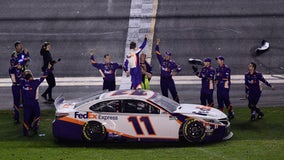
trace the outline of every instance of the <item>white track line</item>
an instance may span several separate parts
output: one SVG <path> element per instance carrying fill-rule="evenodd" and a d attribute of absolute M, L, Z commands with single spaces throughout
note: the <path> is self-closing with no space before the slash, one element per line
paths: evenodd
<path fill-rule="evenodd" d="M 56 77 L 56 82 L 57 86 L 102 86 L 103 82 L 102 78 L 100 77 Z M 188 85 L 201 84 L 201 79 L 195 76 L 174 76 L 175 83 L 178 85 Z M 268 75 L 264 75 L 264 76 L 269 83 L 276 84 L 283 84 L 284 82 L 284 76 L 282 75 L 272 75 L 274 76 Z M 244 84 L 244 75 L 233 75 L 232 74 L 231 79 L 232 84 Z M 10 78 L 1 78 L 0 81 L 0 87 L 9 87 L 11 86 L 11 82 Z M 158 76 L 153 76 L 150 82 L 150 85 L 159 85 L 160 83 L 160 77 Z M 123 79 L 124 80 L 122 77 L 116 77 L 116 83 L 117 85 L 121 85 Z M 42 85 L 47 87 L 47 83 L 44 81 Z M 276 77 L 281 77 L 279 78 Z"/>

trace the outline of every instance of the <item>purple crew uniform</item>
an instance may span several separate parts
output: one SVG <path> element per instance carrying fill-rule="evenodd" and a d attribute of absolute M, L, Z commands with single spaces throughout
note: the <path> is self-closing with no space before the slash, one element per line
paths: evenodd
<path fill-rule="evenodd" d="M 21 102 L 20 80 L 22 76 L 22 72 L 23 73 L 21 69 L 17 68 L 17 66 L 11 66 L 9 69 L 9 74 L 12 81 L 12 85 L 13 103 L 13 118 L 17 124 L 18 122 L 19 124 L 19 109 Z M 11 61 L 13 61 L 12 59 Z"/>
<path fill-rule="evenodd" d="M 217 93 L 218 109 L 222 111 L 224 110 L 224 104 L 225 104 L 228 110 L 228 116 L 231 120 L 234 116 L 234 113 L 232 108 L 229 96 L 229 92 L 231 83 L 231 72 L 230 68 L 226 65 L 225 64 L 221 66 L 218 66 L 216 69 L 216 79 L 215 77 L 217 88 Z"/>
<path fill-rule="evenodd" d="M 116 90 L 114 89 L 116 88 L 115 77 L 116 69 L 122 69 L 122 65 L 121 65 L 117 63 L 112 62 L 108 63 L 97 63 L 91 64 L 99 70 L 103 77 L 103 90 L 108 89 L 110 91 Z M 93 54 L 90 58 L 91 60 L 95 61 Z"/>
<path fill-rule="evenodd" d="M 142 44 L 139 48 L 140 49 L 134 50 L 136 49 L 130 49 L 130 53 L 125 57 L 127 58 L 124 64 L 124 69 L 125 71 L 129 71 L 130 69 L 131 80 L 132 84 L 131 85 L 131 89 L 136 89 L 141 88 L 142 78 L 142 73 L 139 61 L 139 55 L 146 45 L 147 41 L 147 38 L 145 38 Z"/>
<path fill-rule="evenodd" d="M 226 65 L 225 64 L 222 66 L 220 66 L 216 68 L 216 78 L 217 92 L 217 96 L 218 106 L 220 110 L 223 110 L 224 106 L 224 102 L 227 107 L 231 105 L 231 103 L 229 97 L 229 93 L 231 81 L 231 72 L 230 68 Z"/>
<path fill-rule="evenodd" d="M 203 66 L 200 72 L 196 72 L 195 74 L 200 78 L 201 78 L 202 84 L 200 85 L 202 85 L 200 93 L 200 97 L 201 105 L 207 105 L 213 107 L 214 105 L 213 98 L 214 84 L 214 80 L 215 72 L 214 68 L 210 66 L 208 67 Z"/>
<path fill-rule="evenodd" d="M 181 70 L 181 68 L 172 60 L 165 60 L 162 56 L 159 49 L 159 45 L 156 45 L 156 53 L 159 63 L 161 67 L 160 80 L 160 85 L 162 93 L 163 96 L 168 97 L 168 90 L 169 90 L 174 100 L 179 103 L 179 100 L 175 85 L 174 81 L 172 77 L 172 73 L 173 71 L 180 72 Z"/>
<path fill-rule="evenodd" d="M 15 59 L 17 62 L 21 63 L 22 67 L 23 72 L 27 67 L 27 63 L 31 60 L 30 56 L 28 51 L 28 53 L 24 53 L 24 50 L 20 51 L 22 52 L 18 52 L 14 51 L 11 56 L 11 59 Z"/>
<path fill-rule="evenodd" d="M 256 107 L 257 104 L 260 98 L 262 92 L 262 88 L 260 82 L 260 81 L 267 85 L 267 86 L 272 87 L 270 83 L 268 83 L 260 72 L 255 71 L 253 74 L 250 74 L 250 72 L 247 72 L 245 75 L 245 86 L 246 92 L 248 95 L 248 106 L 251 110 L 251 113 L 254 114 L 255 114 L 255 112 L 259 114 L 261 113 L 262 114 L 259 108 Z"/>
<path fill-rule="evenodd" d="M 38 101 L 38 89 L 39 85 L 43 82 L 46 77 L 47 77 L 49 70 L 47 70 L 40 79 L 29 80 L 21 79 L 20 84 L 22 93 L 23 103 L 23 110 L 24 110 L 23 114 L 24 118 L 23 127 L 23 132 L 25 136 L 26 136 L 30 135 L 28 134 L 29 130 L 33 130 L 36 134 L 38 129 L 40 117 L 40 109 Z"/>

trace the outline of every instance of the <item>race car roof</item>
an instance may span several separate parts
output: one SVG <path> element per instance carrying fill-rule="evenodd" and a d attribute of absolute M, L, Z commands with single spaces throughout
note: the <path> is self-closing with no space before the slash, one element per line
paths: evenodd
<path fill-rule="evenodd" d="M 152 97 L 154 94 L 155 96 L 155 92 L 148 90 L 115 90 L 117 91 L 113 91 L 102 94 L 102 97 L 101 95 L 100 99 L 111 98 L 111 97 L 116 98 L 126 98 L 143 99 L 148 99 Z"/>

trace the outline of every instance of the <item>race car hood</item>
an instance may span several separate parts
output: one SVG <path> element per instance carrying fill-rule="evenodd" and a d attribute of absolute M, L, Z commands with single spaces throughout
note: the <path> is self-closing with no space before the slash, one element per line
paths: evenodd
<path fill-rule="evenodd" d="M 180 105 L 175 112 L 175 113 L 179 113 L 185 115 L 198 118 L 211 119 L 211 118 L 216 119 L 220 119 L 227 118 L 227 115 L 217 109 L 207 106 L 198 105 L 194 104 L 180 104 Z"/>

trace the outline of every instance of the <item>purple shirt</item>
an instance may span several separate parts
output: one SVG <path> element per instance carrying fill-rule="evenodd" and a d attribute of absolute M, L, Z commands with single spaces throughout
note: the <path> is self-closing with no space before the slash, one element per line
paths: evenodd
<path fill-rule="evenodd" d="M 23 73 L 21 69 L 19 69 L 15 66 L 13 66 L 9 68 L 9 74 L 11 79 L 12 77 L 10 76 L 14 75 L 15 77 L 15 79 L 11 81 L 15 81 L 14 80 L 16 81 L 12 83 L 15 85 L 18 85 L 20 82 L 21 77 L 22 79 L 22 73 Z"/>
<path fill-rule="evenodd" d="M 214 80 L 215 72 L 214 68 L 210 66 L 211 67 L 202 67 L 201 71 L 196 73 L 197 76 L 203 80 L 201 80 L 202 82 L 202 89 L 207 90 L 213 90 L 214 88 Z"/>
<path fill-rule="evenodd" d="M 164 77 L 171 77 L 172 70 L 173 71 L 180 72 L 181 70 L 181 68 L 174 62 L 176 61 L 170 60 L 166 60 L 161 56 L 159 48 L 159 45 L 156 45 L 156 53 L 159 63 L 161 67 L 161 76 Z"/>
<path fill-rule="evenodd" d="M 225 64 L 222 66 L 220 66 L 216 68 L 216 75 L 215 79 L 217 84 L 217 88 L 219 89 L 223 89 L 224 88 L 228 89 L 230 88 L 231 80 L 231 72 L 230 68 L 226 65 Z"/>
<path fill-rule="evenodd" d="M 116 69 L 122 69 L 122 65 L 121 65 L 117 63 L 112 62 L 108 63 L 95 63 L 91 65 L 95 67 L 99 70 L 100 70 L 104 77 L 104 80 L 111 81 L 115 81 L 115 75 Z M 94 58 L 93 54 L 90 58 L 90 59 L 95 61 Z"/>
<path fill-rule="evenodd" d="M 23 78 L 20 81 L 21 91 L 23 99 L 23 103 L 27 103 L 36 101 L 37 99 L 37 89 L 39 86 L 44 80 L 47 76 L 49 72 L 49 70 L 47 70 L 40 79 L 28 80 L 27 80 Z"/>
<path fill-rule="evenodd" d="M 250 74 L 250 72 L 247 72 L 245 75 L 245 81 L 246 93 L 250 92 L 251 93 L 257 93 L 261 92 L 262 88 L 261 87 L 260 81 L 267 85 L 267 86 L 271 87 L 271 84 L 267 82 L 263 76 L 260 72 L 255 71 L 253 74 Z"/>

